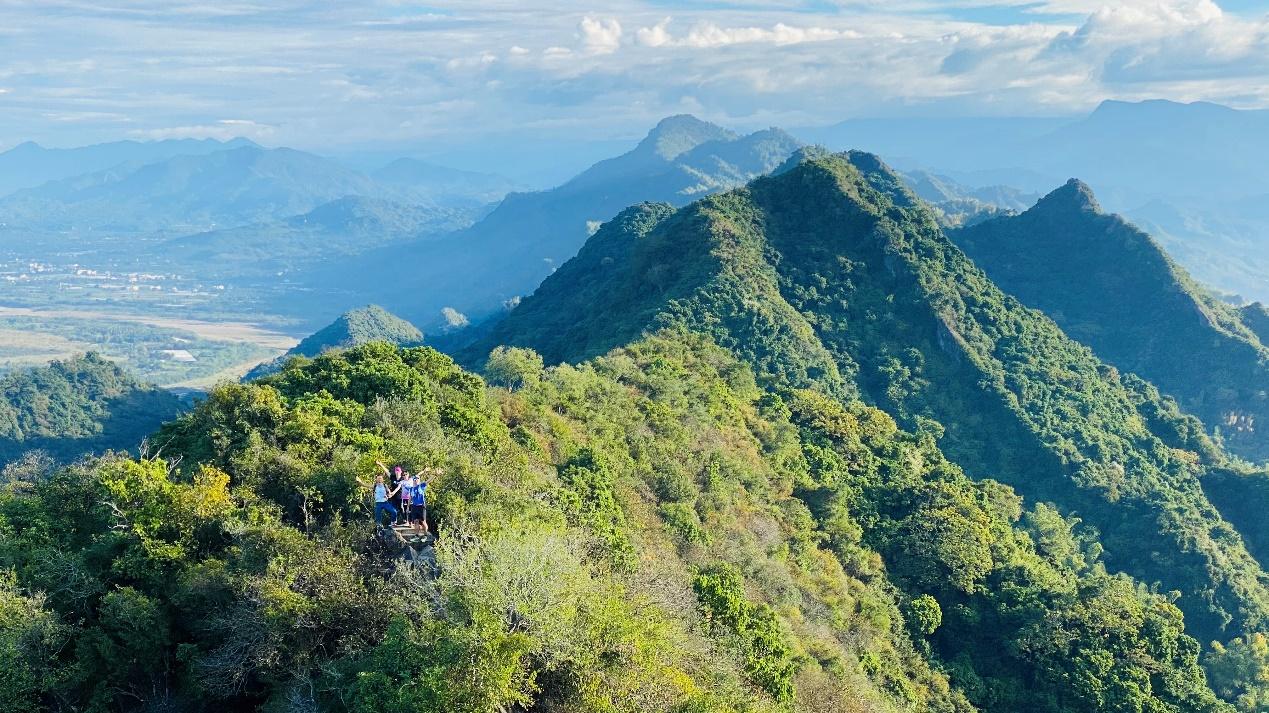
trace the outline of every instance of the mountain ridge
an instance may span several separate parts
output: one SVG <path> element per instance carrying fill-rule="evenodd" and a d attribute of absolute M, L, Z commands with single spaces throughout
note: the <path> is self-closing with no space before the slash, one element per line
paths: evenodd
<path fill-rule="evenodd" d="M 721 140 L 714 136 L 735 136 L 726 130 L 697 120 L 680 118 L 649 132 L 649 136 L 623 155 L 600 162 L 556 188 L 540 192 L 510 194 L 481 221 L 441 241 L 375 252 L 312 278 L 318 284 L 356 282 L 357 288 L 348 287 L 350 296 L 363 294 L 425 327 L 438 324 L 438 312 L 447 305 L 477 320 L 500 312 L 504 305 L 531 291 L 552 270 L 575 254 L 595 227 L 629 205 L 642 201 L 664 201 L 681 205 L 701 195 L 731 187 L 776 168 L 800 145 L 789 135 L 772 130 Z M 654 149 L 661 132 L 671 132 L 684 122 L 692 128 L 674 147 L 675 160 L 662 159 Z"/>
<path fill-rule="evenodd" d="M 998 478 L 1031 500 L 1053 501 L 1080 513 L 1103 533 L 1108 561 L 1149 581 L 1171 582 L 1184 593 L 1179 603 L 1197 633 L 1218 638 L 1228 617 L 1239 617 L 1237 626 L 1261 626 L 1269 619 L 1269 580 L 1239 541 L 1202 544 L 1129 524 L 1137 518 L 1174 517 L 1176 533 L 1226 525 L 1203 495 L 1197 478 L 1143 423 L 1141 412 L 1148 401 L 1153 417 L 1186 422 L 1163 402 L 1151 402 L 1136 382 L 1122 379 L 1048 320 L 1001 292 L 940 231 L 932 215 L 875 156 L 856 152 L 807 162 L 792 170 L 672 212 L 664 208 L 644 222 L 609 223 L 591 241 L 597 245 L 626 245 L 627 254 L 584 249 L 573 268 L 559 270 L 475 345 L 458 354 L 473 364 L 496 343 L 528 347 L 569 362 L 618 346 L 632 334 L 676 325 L 705 332 L 750 364 L 765 383 L 790 387 L 814 385 L 844 394 L 856 388 L 866 402 L 886 409 L 910 429 L 933 428 L 950 457 L 973 474 Z M 757 318 L 784 310 L 790 317 L 784 334 Z M 1219 582 L 1209 582 L 1205 562 L 1230 562 Z M 1172 447 L 1205 448 L 1166 431 Z M 795 335 L 819 350 L 790 346 Z M 612 318 L 642 301 L 627 320 Z M 827 353 L 833 372 L 818 363 Z M 535 322 L 543 314 L 553 315 L 543 326 Z M 748 290 L 747 283 L 774 287 Z M 1131 462 L 1131 478 L 1120 471 Z"/>
<path fill-rule="evenodd" d="M 1236 309 L 1211 297 L 1148 235 L 1120 217 L 1103 212 L 1088 186 L 1073 179 L 1018 216 L 1000 217 L 950 234 L 954 241 L 1006 291 L 1049 315 L 1072 337 L 1090 346 L 1105 361 L 1148 379 L 1207 424 L 1223 432 L 1227 446 L 1235 453 L 1258 460 L 1269 456 L 1269 435 L 1259 432 L 1269 415 L 1263 384 L 1269 382 L 1269 351 Z"/>

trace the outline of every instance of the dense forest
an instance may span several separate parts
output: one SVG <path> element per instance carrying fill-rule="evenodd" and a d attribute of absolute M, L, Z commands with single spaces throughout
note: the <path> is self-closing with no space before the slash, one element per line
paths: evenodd
<path fill-rule="evenodd" d="M 1142 376 L 1176 399 L 1185 410 L 1201 418 L 1232 452 L 1259 461 L 1269 456 L 1269 352 L 1258 335 L 1257 304 L 1240 310 L 1209 295 L 1147 235 L 1119 217 L 1103 213 L 1088 186 L 1073 180 L 1050 194 L 1021 215 L 1000 217 L 950 233 L 950 237 L 1004 290 L 1052 317 L 1068 335 L 1091 347 L 1103 359 L 1121 369 Z"/>
<path fill-rule="evenodd" d="M 702 337 L 672 332 L 646 338 L 588 363 L 546 369 L 530 351 L 500 349 L 487 364 L 495 389 L 433 350 L 374 344 L 300 363 L 254 384 L 221 386 L 194 410 L 163 428 L 164 460 L 115 457 L 27 474 L 0 501 L 0 554 L 9 570 L 0 598 L 5 678 L 6 709 L 113 710 L 157 703 L 172 711 L 262 707 L 272 710 L 894 710 L 961 711 L 1223 710 L 1199 665 L 1200 643 L 1186 634 L 1174 599 L 1107 570 L 1091 530 L 1047 504 L 1028 505 L 1005 484 L 972 480 L 942 455 L 931 433 L 907 434 L 880 410 L 810 390 L 764 391 L 748 367 Z M 442 532 L 437 569 L 392 567 L 366 525 L 367 503 L 357 480 L 377 457 L 416 467 L 445 465 L 432 502 Z"/>
<path fill-rule="evenodd" d="M 83 453 L 112 448 L 135 449 L 162 423 L 176 416 L 181 410 L 181 401 L 167 391 L 139 383 L 116 364 L 92 352 L 81 357 L 53 362 L 45 367 L 17 370 L 0 378 L 0 464 L 17 460 L 28 451 L 43 451 L 56 460 L 73 459 Z"/>
<path fill-rule="evenodd" d="M 1268 475 L 1233 457 L 1176 395 L 1110 363 L 996 285 L 945 234 L 939 218 L 873 155 L 802 151 L 769 177 L 681 208 L 651 202 L 624 210 L 524 301 L 451 358 L 431 348 L 376 341 L 293 359 L 252 382 L 220 385 L 192 409 L 160 426 L 140 459 L 117 452 L 62 465 L 34 457 L 6 469 L 0 501 L 0 711 L 434 711 L 837 711 L 1146 713 L 1269 710 L 1269 588 Z M 368 485 L 381 460 L 410 470 L 441 469 L 427 490 L 435 541 L 423 559 L 402 560 L 390 537 L 372 527 Z"/>

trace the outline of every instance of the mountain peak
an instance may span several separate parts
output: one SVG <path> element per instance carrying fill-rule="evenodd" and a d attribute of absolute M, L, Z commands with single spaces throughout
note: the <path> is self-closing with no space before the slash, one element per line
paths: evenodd
<path fill-rule="evenodd" d="M 296 349 L 302 353 L 306 345 L 310 348 L 317 347 L 318 353 L 325 349 L 383 340 L 405 345 L 422 343 L 424 335 L 413 325 L 377 305 L 368 305 L 344 313 L 330 325 L 302 342 Z"/>
<path fill-rule="evenodd" d="M 1071 178 L 1062 186 L 1054 190 L 1041 199 L 1032 209 L 1040 212 L 1057 210 L 1101 213 L 1102 210 L 1091 188 L 1086 183 L 1075 178 Z"/>
<path fill-rule="evenodd" d="M 374 304 L 344 312 L 329 325 L 307 337 L 286 353 L 272 361 L 260 364 L 243 377 L 243 381 L 249 381 L 275 373 L 282 369 L 288 359 L 295 356 L 316 357 L 329 350 L 345 349 L 371 342 L 384 341 L 400 346 L 409 347 L 421 345 L 424 339 L 423 333 L 413 324 Z"/>
<path fill-rule="evenodd" d="M 681 154 L 706 142 L 718 140 L 731 140 L 737 137 L 735 133 L 716 125 L 699 119 L 689 114 L 679 114 L 662 119 L 639 144 L 635 151 L 650 152 L 666 160 L 671 160 Z"/>

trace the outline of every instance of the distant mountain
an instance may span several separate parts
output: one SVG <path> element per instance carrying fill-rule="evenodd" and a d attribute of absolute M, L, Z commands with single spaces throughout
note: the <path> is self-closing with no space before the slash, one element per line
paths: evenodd
<path fill-rule="evenodd" d="M 977 223 L 1000 215 L 1027 209 L 1039 199 L 1040 195 L 1027 193 L 1009 186 L 995 185 L 976 188 L 965 185 L 949 177 L 922 170 L 914 170 L 899 174 L 909 189 L 932 207 L 945 227 L 960 227 Z"/>
<path fill-rule="evenodd" d="M 457 208 L 444 209 L 360 196 L 347 196 L 321 205 L 302 215 L 191 235 L 166 241 L 162 247 L 165 257 L 186 264 L 198 264 L 208 274 L 217 274 L 231 280 L 289 272 L 302 266 L 341 258 L 376 248 L 449 232 L 470 224 L 473 213 Z"/>
<path fill-rule="evenodd" d="M 106 450 L 136 450 L 146 436 L 180 413 L 183 406 L 177 397 L 159 388 L 139 383 L 114 363 L 90 352 L 85 356 L 51 363 L 45 367 L 14 371 L 0 378 L 0 463 L 11 462 L 29 450 L 45 450 L 57 460 L 70 461 L 86 453 L 99 453 Z"/>
<path fill-rule="evenodd" d="M 1183 265 L 1201 279 L 1226 292 L 1236 292 L 1256 300 L 1269 301 L 1269 241 L 1269 216 L 1265 215 L 1269 185 L 1269 110 L 1238 110 L 1206 102 L 1182 103 L 1158 100 L 1138 102 L 1106 101 L 1086 116 L 1057 119 L 1015 118 L 923 118 L 884 120 L 852 120 L 835 126 L 799 131 L 799 135 L 838 149 L 868 147 L 907 170 L 924 168 L 972 186 L 1009 185 L 1029 192 L 1045 190 L 1076 174 L 1096 189 L 1103 204 L 1149 229 Z"/>
<path fill-rule="evenodd" d="M 243 380 L 248 381 L 277 372 L 290 359 L 296 357 L 315 357 L 326 351 L 334 349 L 344 349 L 371 342 L 386 342 L 400 346 L 417 346 L 423 343 L 424 335 L 417 327 L 376 305 L 369 306 L 346 312 L 329 325 L 306 338 L 286 353 L 273 361 L 258 366 L 246 375 Z"/>
<path fill-rule="evenodd" d="M 0 222 L 66 230 L 95 230 L 188 232 L 243 224 L 304 213 L 322 204 L 348 195 L 377 195 L 383 191 L 370 178 L 315 155 L 289 149 L 263 149 L 252 145 L 196 156 L 183 155 L 148 164 L 129 163 L 100 172 L 56 181 L 20 191 L 0 200 Z"/>
<path fill-rule="evenodd" d="M 954 240 L 1001 288 L 1052 317 L 1068 335 L 1090 346 L 1103 359 L 1121 369 L 1142 376 L 1179 401 L 1183 408 L 1219 430 L 1230 449 L 1251 459 L 1269 458 L 1269 353 L 1255 332 L 1244 324 L 1237 309 L 1209 295 L 1146 234 L 1120 218 L 1103 212 L 1088 186 L 1073 179 L 1021 215 L 997 218 L 950 234 Z"/>
<path fill-rule="evenodd" d="M 33 142 L 25 142 L 0 154 L 0 197 L 24 188 L 31 188 L 47 182 L 96 172 L 122 164 L 147 164 L 182 155 L 202 155 L 236 148 L 257 146 L 252 142 L 241 137 L 227 141 L 208 139 L 179 139 L 141 142 L 135 141 L 123 141 L 72 148 L 46 148 Z"/>
<path fill-rule="evenodd" d="M 1132 103 L 1106 100 L 1086 118 L 1067 125 L 1028 145 L 1026 162 L 1050 173 L 1084 176 L 1102 192 L 1122 193 L 1127 203 L 1141 197 L 1194 194 L 1216 198 L 1269 192 L 1269 177 L 1263 169 L 1269 158 L 1269 111 L 1242 111 L 1206 102 L 1183 103 L 1157 100 Z"/>
<path fill-rule="evenodd" d="M 499 175 L 461 170 L 438 165 L 410 158 L 400 158 L 371 173 L 373 179 L 419 201 L 455 207 L 462 205 L 480 206 L 497 202 L 520 186 L 508 178 Z"/>
<path fill-rule="evenodd" d="M 1225 293 L 1240 295 L 1253 299 L 1269 301 L 1269 248 L 1264 237 L 1269 235 L 1269 219 L 1262 206 L 1269 205 L 1269 195 L 1233 201 L 1212 198 L 1178 197 L 1158 198 L 1124 211 L 1125 217 L 1146 230 L 1197 278 Z"/>
<path fill-rule="evenodd" d="M 772 129 L 742 136 L 690 116 L 674 116 L 661 121 L 631 152 L 600 162 L 556 189 L 531 193 L 512 193 L 484 220 L 442 241 L 378 251 L 314 275 L 314 285 L 345 285 L 349 301 L 364 293 L 420 324 L 435 323 L 442 307 L 451 307 L 475 319 L 497 312 L 505 302 L 531 292 L 541 280 L 574 254 L 594 229 L 627 205 L 646 200 L 682 205 L 700 196 L 739 185 L 780 165 L 801 144 L 783 131 Z"/>
<path fill-rule="evenodd" d="M 1116 371 L 1062 332 L 1053 321 L 1005 294 L 942 233 L 929 209 L 875 156 L 856 152 L 804 161 L 795 168 L 677 210 L 666 204 L 647 204 L 628 209 L 601 228 L 582 250 L 492 328 L 480 343 L 458 353 L 461 361 L 478 365 L 496 344 L 532 347 L 549 362 L 580 360 L 636 340 L 646 332 L 669 328 L 703 332 L 750 364 L 761 382 L 779 390 L 810 388 L 845 399 L 860 398 L 894 416 L 902 426 L 926 434 L 969 473 L 1007 483 L 1029 502 L 1053 502 L 1100 532 L 1108 567 L 1178 591 L 1187 629 L 1206 641 L 1269 624 L 1269 579 L 1238 537 L 1208 534 L 1232 531 L 1201 489 L 1201 474 L 1221 460 L 1196 418 L 1184 416 L 1147 383 Z M 992 628 L 968 623 L 959 635 L 977 638 Z M 996 656 L 991 644 L 980 641 L 967 656 Z M 965 642 L 942 638 L 937 646 L 962 647 Z"/>

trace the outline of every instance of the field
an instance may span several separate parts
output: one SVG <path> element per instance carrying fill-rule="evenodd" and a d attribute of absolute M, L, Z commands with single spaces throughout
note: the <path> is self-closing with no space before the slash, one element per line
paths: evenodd
<path fill-rule="evenodd" d="M 119 362 L 142 379 L 164 386 L 180 388 L 204 388 L 222 380 L 236 379 L 260 362 L 274 358 L 296 343 L 293 337 L 256 325 L 239 322 L 215 322 L 149 315 L 65 309 L 45 310 L 22 307 L 0 307 L 0 371 L 34 365 L 88 351 L 95 351 Z"/>

